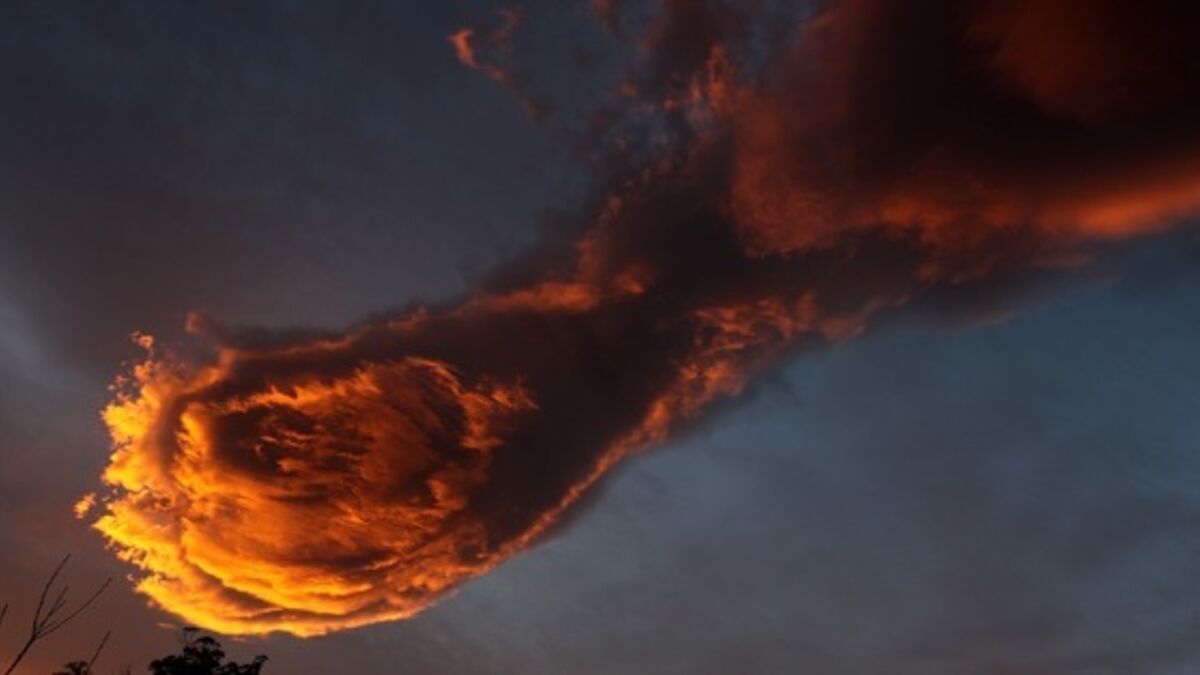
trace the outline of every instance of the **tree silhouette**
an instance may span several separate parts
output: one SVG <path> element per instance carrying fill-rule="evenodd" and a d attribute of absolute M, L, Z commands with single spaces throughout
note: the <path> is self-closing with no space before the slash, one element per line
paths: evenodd
<path fill-rule="evenodd" d="M 267 657 L 263 655 L 256 656 L 251 662 L 243 664 L 232 662 L 224 662 L 225 654 L 217 640 L 209 636 L 201 635 L 196 628 L 185 628 L 183 632 L 183 646 L 180 653 L 152 661 L 150 667 L 151 675 L 259 675 Z"/>
<path fill-rule="evenodd" d="M 91 657 L 88 661 L 76 661 L 70 662 L 64 665 L 62 670 L 55 673 L 52 675 L 90 675 L 94 672 L 93 669 L 95 663 L 111 636 L 111 631 L 107 631 Z"/>
<path fill-rule="evenodd" d="M 225 654 L 216 638 L 201 634 L 197 628 L 183 628 L 181 652 L 154 660 L 149 665 L 150 675 L 260 675 L 267 658 L 260 654 L 248 663 L 225 662 Z M 56 590 L 56 583 L 69 560 L 69 555 L 63 558 L 43 585 L 26 637 L 2 674 L 12 675 L 35 644 L 68 624 L 96 601 L 111 583 L 111 577 L 74 609 L 68 610 L 67 601 L 69 586 L 64 584 Z M 90 659 L 73 661 L 64 665 L 52 675 L 93 675 L 96 662 L 111 636 L 111 630 L 103 636 Z M 0 604 L 0 627 L 8 616 L 9 604 Z M 132 675 L 126 668 L 122 675 Z"/>
<path fill-rule="evenodd" d="M 65 626 L 91 605 L 103 592 L 111 582 L 111 578 L 107 580 L 90 596 L 73 610 L 67 612 L 67 594 L 70 586 L 64 584 L 51 599 L 50 594 L 60 574 L 70 558 L 68 554 L 60 562 L 43 586 L 30 626 L 30 631 L 26 639 L 5 670 L 3 675 L 11 675 L 36 643 Z M 7 614 L 8 607 L 6 603 L 0 610 L 0 624 Z M 84 662 L 85 673 L 90 670 L 90 662 Z"/>
<path fill-rule="evenodd" d="M 264 663 L 269 659 L 264 655 L 256 656 L 250 663 L 225 662 L 225 654 L 216 638 L 201 634 L 198 629 L 189 627 L 183 630 L 181 652 L 154 660 L 149 665 L 150 675 L 260 675 Z M 52 675 L 93 675 L 95 662 L 110 636 L 107 632 L 89 661 L 72 661 L 62 667 Z M 120 671 L 121 675 L 132 675 L 131 671 L 127 668 Z"/>

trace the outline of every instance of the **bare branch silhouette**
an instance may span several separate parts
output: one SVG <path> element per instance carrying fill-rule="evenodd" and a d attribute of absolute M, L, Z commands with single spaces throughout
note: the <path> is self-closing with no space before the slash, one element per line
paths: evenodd
<path fill-rule="evenodd" d="M 108 630 L 104 635 L 89 661 L 78 660 L 66 663 L 60 670 L 56 671 L 53 675 L 93 675 L 94 671 L 94 666 L 100 654 L 110 638 L 112 631 Z M 131 675 L 127 668 L 124 675 Z"/>
<path fill-rule="evenodd" d="M 104 635 L 92 656 L 87 663 L 86 672 L 91 673 L 94 665 L 100 654 L 111 636 L 111 629 L 104 634 Z"/>
<path fill-rule="evenodd" d="M 74 619 L 96 601 L 112 581 L 111 577 L 105 580 L 94 593 L 72 611 L 63 614 L 67 607 L 67 596 L 69 585 L 64 584 L 51 601 L 47 603 L 56 581 L 70 558 L 69 554 L 64 556 L 42 588 L 31 622 L 29 636 L 4 672 L 4 675 L 11 675 L 32 647 L 40 640 L 57 631 Z M 93 660 L 98 656 L 108 638 L 108 633 L 94 655 Z M 0 612 L 0 621 L 7 612 L 7 604 Z"/>

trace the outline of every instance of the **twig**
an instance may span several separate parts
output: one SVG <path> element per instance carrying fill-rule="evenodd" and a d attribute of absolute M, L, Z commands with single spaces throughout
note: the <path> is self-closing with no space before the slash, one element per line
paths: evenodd
<path fill-rule="evenodd" d="M 58 630 L 75 618 L 97 600 L 111 582 L 111 578 L 107 579 L 89 598 L 74 610 L 64 616 L 58 616 L 66 607 L 66 596 L 69 589 L 69 585 L 64 585 L 47 607 L 46 601 L 55 582 L 70 558 L 69 553 L 58 564 L 42 588 L 32 620 L 29 635 L 3 675 L 11 675 L 35 643 Z M 7 610 L 7 605 L 0 612 L 0 621 Z M 108 637 L 107 633 L 100 646 L 102 648 Z M 100 654 L 98 649 L 93 659 Z"/>
<path fill-rule="evenodd" d="M 93 672 L 93 666 L 101 652 L 105 646 L 111 635 L 111 630 L 105 632 L 103 637 L 91 658 L 87 663 L 85 672 L 89 675 Z"/>

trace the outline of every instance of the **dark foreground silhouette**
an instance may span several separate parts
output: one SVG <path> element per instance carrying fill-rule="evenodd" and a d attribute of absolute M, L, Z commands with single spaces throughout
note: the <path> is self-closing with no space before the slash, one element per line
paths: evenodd
<path fill-rule="evenodd" d="M 209 636 L 200 635 L 194 630 L 185 630 L 185 640 L 181 653 L 152 661 L 149 666 L 152 675 L 259 675 L 267 657 L 263 655 L 256 656 L 251 662 L 243 664 L 232 662 L 225 662 L 225 654 L 217 640 Z"/>
<path fill-rule="evenodd" d="M 203 635 L 196 629 L 188 628 L 183 631 L 183 643 L 180 653 L 153 660 L 149 665 L 150 675 L 259 675 L 268 657 L 262 655 L 257 656 L 248 663 L 225 662 L 225 653 L 216 639 L 210 636 Z M 94 672 L 91 663 L 84 661 L 76 661 L 67 664 L 53 675 L 90 675 Z"/>
<path fill-rule="evenodd" d="M 96 602 L 111 583 L 111 578 L 106 580 L 82 602 L 70 607 L 68 600 L 69 586 L 59 579 L 70 558 L 69 554 L 60 561 L 42 587 L 31 619 L 27 624 L 28 632 L 1 675 L 14 675 L 18 667 L 33 647 L 68 624 Z M 268 657 L 260 654 L 248 663 L 225 662 L 225 653 L 216 639 L 200 632 L 198 628 L 183 628 L 180 652 L 151 661 L 148 666 L 150 675 L 259 675 Z M 111 631 L 106 632 L 89 659 L 68 662 L 52 675 L 96 675 L 95 665 L 112 635 Z M 0 628 L 8 614 L 9 605 L 4 603 L 0 605 Z M 118 675 L 132 675 L 132 671 L 127 668 Z"/>
<path fill-rule="evenodd" d="M 69 561 L 70 555 L 63 557 L 42 587 L 32 618 L 28 623 L 29 631 L 16 652 L 11 658 L 3 675 L 11 675 L 35 645 L 64 627 L 76 618 L 97 600 L 111 583 L 111 578 L 104 581 L 90 596 L 73 608 L 69 607 L 68 600 L 69 585 L 58 581 L 63 570 Z M 88 673 L 111 635 L 106 632 L 90 661 L 76 663 L 84 670 L 68 671 Z M 8 614 L 9 605 L 5 603 L 0 606 L 0 625 Z"/>

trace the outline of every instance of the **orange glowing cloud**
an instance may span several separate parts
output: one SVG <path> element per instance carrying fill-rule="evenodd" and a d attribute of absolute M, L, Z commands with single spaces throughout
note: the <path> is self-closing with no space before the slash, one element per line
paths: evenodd
<path fill-rule="evenodd" d="M 481 67 L 476 57 L 474 48 L 472 44 L 475 34 L 475 29 L 470 27 L 463 27 L 450 35 L 448 39 L 455 51 L 456 56 L 461 63 L 466 66 L 473 69 L 478 69 Z"/>
<path fill-rule="evenodd" d="M 754 255 L 791 254 L 824 246 L 856 232 L 878 231 L 919 238 L 951 264 L 947 275 L 960 275 L 964 249 L 994 246 L 1014 231 L 1031 228 L 1048 247 L 1155 232 L 1200 210 L 1200 136 L 1192 119 L 1200 104 L 1195 85 L 1200 75 L 1187 57 L 1193 41 L 1172 5 L 1155 2 L 1139 5 L 1101 0 L 1074 2 L 921 2 L 922 12 L 876 0 L 848 0 L 832 4 L 805 25 L 802 38 L 771 72 L 776 85 L 749 93 L 732 119 L 736 147 L 729 203 L 748 251 Z"/>
<path fill-rule="evenodd" d="M 462 27 L 447 36 L 457 59 L 462 65 L 485 74 L 488 78 L 517 95 L 529 115 L 535 119 L 541 118 L 546 112 L 546 103 L 526 92 L 525 81 L 507 63 L 512 50 L 513 37 L 522 20 L 522 13 L 515 9 L 506 8 L 498 11 L 500 22 L 495 28 L 482 32 L 471 26 Z"/>
<path fill-rule="evenodd" d="M 209 366 L 193 368 L 169 358 L 151 358 L 135 368 L 129 389 L 103 413 L 117 447 L 103 480 L 123 491 L 96 525 L 128 560 L 150 572 L 137 586 L 160 606 L 206 627 L 231 634 L 282 630 L 307 635 L 415 613 L 453 584 L 493 567 L 498 553 L 488 546 L 485 527 L 466 510 L 474 491 L 487 480 L 491 452 L 516 420 L 538 408 L 520 384 L 477 377 L 466 383 L 443 362 L 414 358 L 356 367 L 336 377 L 294 377 L 236 393 L 214 394 L 250 356 L 228 348 Z"/>
<path fill-rule="evenodd" d="M 164 610 L 211 630 L 237 635 L 283 631 L 305 636 L 412 616 L 465 581 L 484 573 L 538 538 L 620 459 L 668 437 L 672 430 L 699 417 L 714 400 L 739 394 L 756 368 L 807 338 L 817 342 L 844 339 L 860 329 L 881 303 L 824 304 L 821 291 L 798 279 L 793 289 L 753 279 L 730 279 L 664 305 L 662 298 L 688 270 L 662 267 L 654 244 L 630 258 L 626 246 L 644 216 L 680 196 L 655 194 L 665 176 L 654 174 L 619 203 L 610 203 L 592 234 L 576 249 L 577 265 L 570 277 L 478 297 L 443 313 L 424 311 L 367 326 L 343 337 L 253 347 L 220 334 L 207 357 L 185 357 L 140 338 L 149 356 L 118 382 L 118 397 L 103 412 L 116 449 L 102 479 L 111 488 L 95 526 L 121 556 L 142 571 L 136 588 Z M 738 249 L 721 248 L 710 254 L 740 258 Z M 748 284 L 738 296 L 721 297 L 740 282 Z M 686 218 L 670 226 L 678 235 Z"/>
<path fill-rule="evenodd" d="M 465 302 L 388 317 L 333 337 L 254 339 L 195 320 L 196 344 L 176 351 L 139 336 L 147 357 L 117 382 L 117 397 L 103 412 L 115 448 L 103 478 L 108 491 L 79 503 L 120 557 L 137 568 L 137 589 L 163 609 L 201 627 L 229 634 L 289 633 L 307 636 L 411 616 L 544 537 L 618 461 L 664 440 L 751 385 L 756 374 L 792 354 L 852 339 L 898 313 L 949 311 L 996 315 L 1008 289 L 1072 271 L 1126 239 L 1164 230 L 1200 213 L 1200 88 L 1186 31 L 1154 29 L 1171 18 L 1157 2 L 1130 12 L 1098 0 L 1053 9 L 1044 4 L 920 0 L 921 11 L 887 0 L 828 2 L 762 62 L 751 15 L 730 15 L 701 0 L 668 0 L 638 45 L 643 63 L 631 125 L 654 113 L 655 144 L 602 186 L 576 242 L 551 255 L 539 251 L 480 285 Z M 490 50 L 507 41 L 517 23 L 515 13 L 484 38 L 468 27 L 449 37 L 462 64 L 488 72 Z M 1116 59 L 1096 42 L 1129 25 L 1112 44 L 1136 53 Z M 1050 73 L 1033 67 L 1047 54 L 1063 56 Z"/>

